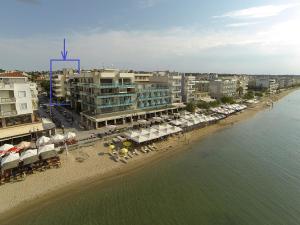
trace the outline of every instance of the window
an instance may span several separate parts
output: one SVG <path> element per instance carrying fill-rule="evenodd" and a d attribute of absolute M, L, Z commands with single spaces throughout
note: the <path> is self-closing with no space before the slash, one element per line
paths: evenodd
<path fill-rule="evenodd" d="M 21 103 L 20 105 L 20 109 L 23 110 L 27 110 L 27 103 Z"/>
<path fill-rule="evenodd" d="M 19 91 L 18 94 L 19 97 L 26 97 L 26 91 Z"/>

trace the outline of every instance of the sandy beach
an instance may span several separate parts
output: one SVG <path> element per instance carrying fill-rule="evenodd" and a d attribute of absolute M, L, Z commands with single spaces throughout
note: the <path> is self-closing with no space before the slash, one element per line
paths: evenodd
<path fill-rule="evenodd" d="M 0 186 L 0 197 L 1 201 L 0 208 L 0 224 L 2 224 L 1 220 L 6 221 L 9 215 L 20 214 L 38 207 L 39 203 L 43 202 L 63 196 L 73 191 L 82 190 L 87 184 L 89 185 L 95 182 L 104 182 L 108 180 L 115 179 L 126 174 L 136 171 L 141 167 L 147 166 L 185 150 L 189 149 L 193 142 L 198 141 L 207 136 L 228 127 L 252 117 L 258 112 L 269 108 L 266 104 L 271 99 L 266 97 L 254 106 L 249 108 L 243 112 L 229 117 L 216 124 L 189 132 L 179 137 L 171 137 L 166 141 L 157 143 L 158 151 L 145 154 L 140 153 L 139 156 L 135 156 L 129 160 L 127 164 L 120 162 L 114 162 L 107 153 L 109 148 L 105 148 L 102 141 L 95 142 L 94 146 L 79 149 L 69 152 L 69 154 L 63 153 L 61 156 L 62 167 L 57 169 L 50 169 L 43 172 L 38 172 L 29 176 L 23 181 L 7 183 Z M 272 97 L 272 101 L 277 101 L 296 89 L 291 89 L 280 93 Z M 84 159 L 83 162 L 79 162 L 75 159 L 78 157 Z"/>

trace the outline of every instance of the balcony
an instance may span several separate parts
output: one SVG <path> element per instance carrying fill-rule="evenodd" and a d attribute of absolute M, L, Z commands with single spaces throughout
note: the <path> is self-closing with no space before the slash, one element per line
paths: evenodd
<path fill-rule="evenodd" d="M 0 83 L 0 89 L 3 90 L 14 90 L 14 86 L 15 85 L 11 84 Z"/>
<path fill-rule="evenodd" d="M 103 93 L 100 95 L 95 94 L 97 98 L 102 99 L 107 98 L 122 97 L 131 97 L 137 95 L 134 93 L 115 93 L 103 94 Z"/>
<path fill-rule="evenodd" d="M 0 111 L 0 117 L 7 117 L 16 116 L 17 114 L 17 113 L 14 109 L 13 111 L 9 111 L 3 112 L 5 111 Z"/>
<path fill-rule="evenodd" d="M 0 98 L 0 104 L 8 104 L 11 103 L 9 104 L 15 103 L 16 99 L 14 98 Z"/>
<path fill-rule="evenodd" d="M 129 106 L 133 104 L 135 102 L 131 101 L 124 101 L 126 102 L 115 103 L 111 104 L 113 103 L 108 103 L 102 104 L 96 108 L 100 109 L 109 108 L 110 108 L 122 106 Z"/>
<path fill-rule="evenodd" d="M 135 88 L 135 84 L 131 83 L 116 84 L 114 83 L 105 84 L 101 83 L 103 84 L 87 83 L 81 83 L 77 84 L 77 86 L 84 87 L 98 88 L 102 89 L 107 88 Z"/>

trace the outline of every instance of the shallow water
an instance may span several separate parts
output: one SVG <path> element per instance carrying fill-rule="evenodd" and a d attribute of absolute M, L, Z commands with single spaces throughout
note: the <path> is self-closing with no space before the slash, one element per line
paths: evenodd
<path fill-rule="evenodd" d="M 183 152 L 175 156 L 146 167 L 135 173 L 109 182 L 104 185 L 100 184 L 85 188 L 80 192 L 41 206 L 36 210 L 18 218 L 11 224 L 34 225 L 52 225 L 56 224 L 89 225 L 103 224 L 110 225 L 155 225 L 182 225 L 186 224 L 191 225 L 300 225 L 300 91 L 296 91 L 274 105 L 274 109 L 259 113 L 253 118 L 217 133 L 194 145 L 190 151 Z"/>

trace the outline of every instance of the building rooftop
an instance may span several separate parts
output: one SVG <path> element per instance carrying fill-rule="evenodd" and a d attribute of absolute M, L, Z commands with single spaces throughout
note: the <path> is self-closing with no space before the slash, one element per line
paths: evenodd
<path fill-rule="evenodd" d="M 3 73 L 0 73 L 0 76 L 1 78 L 6 77 L 22 77 L 20 78 L 25 77 L 27 76 L 24 76 L 22 72 L 7 72 Z"/>

